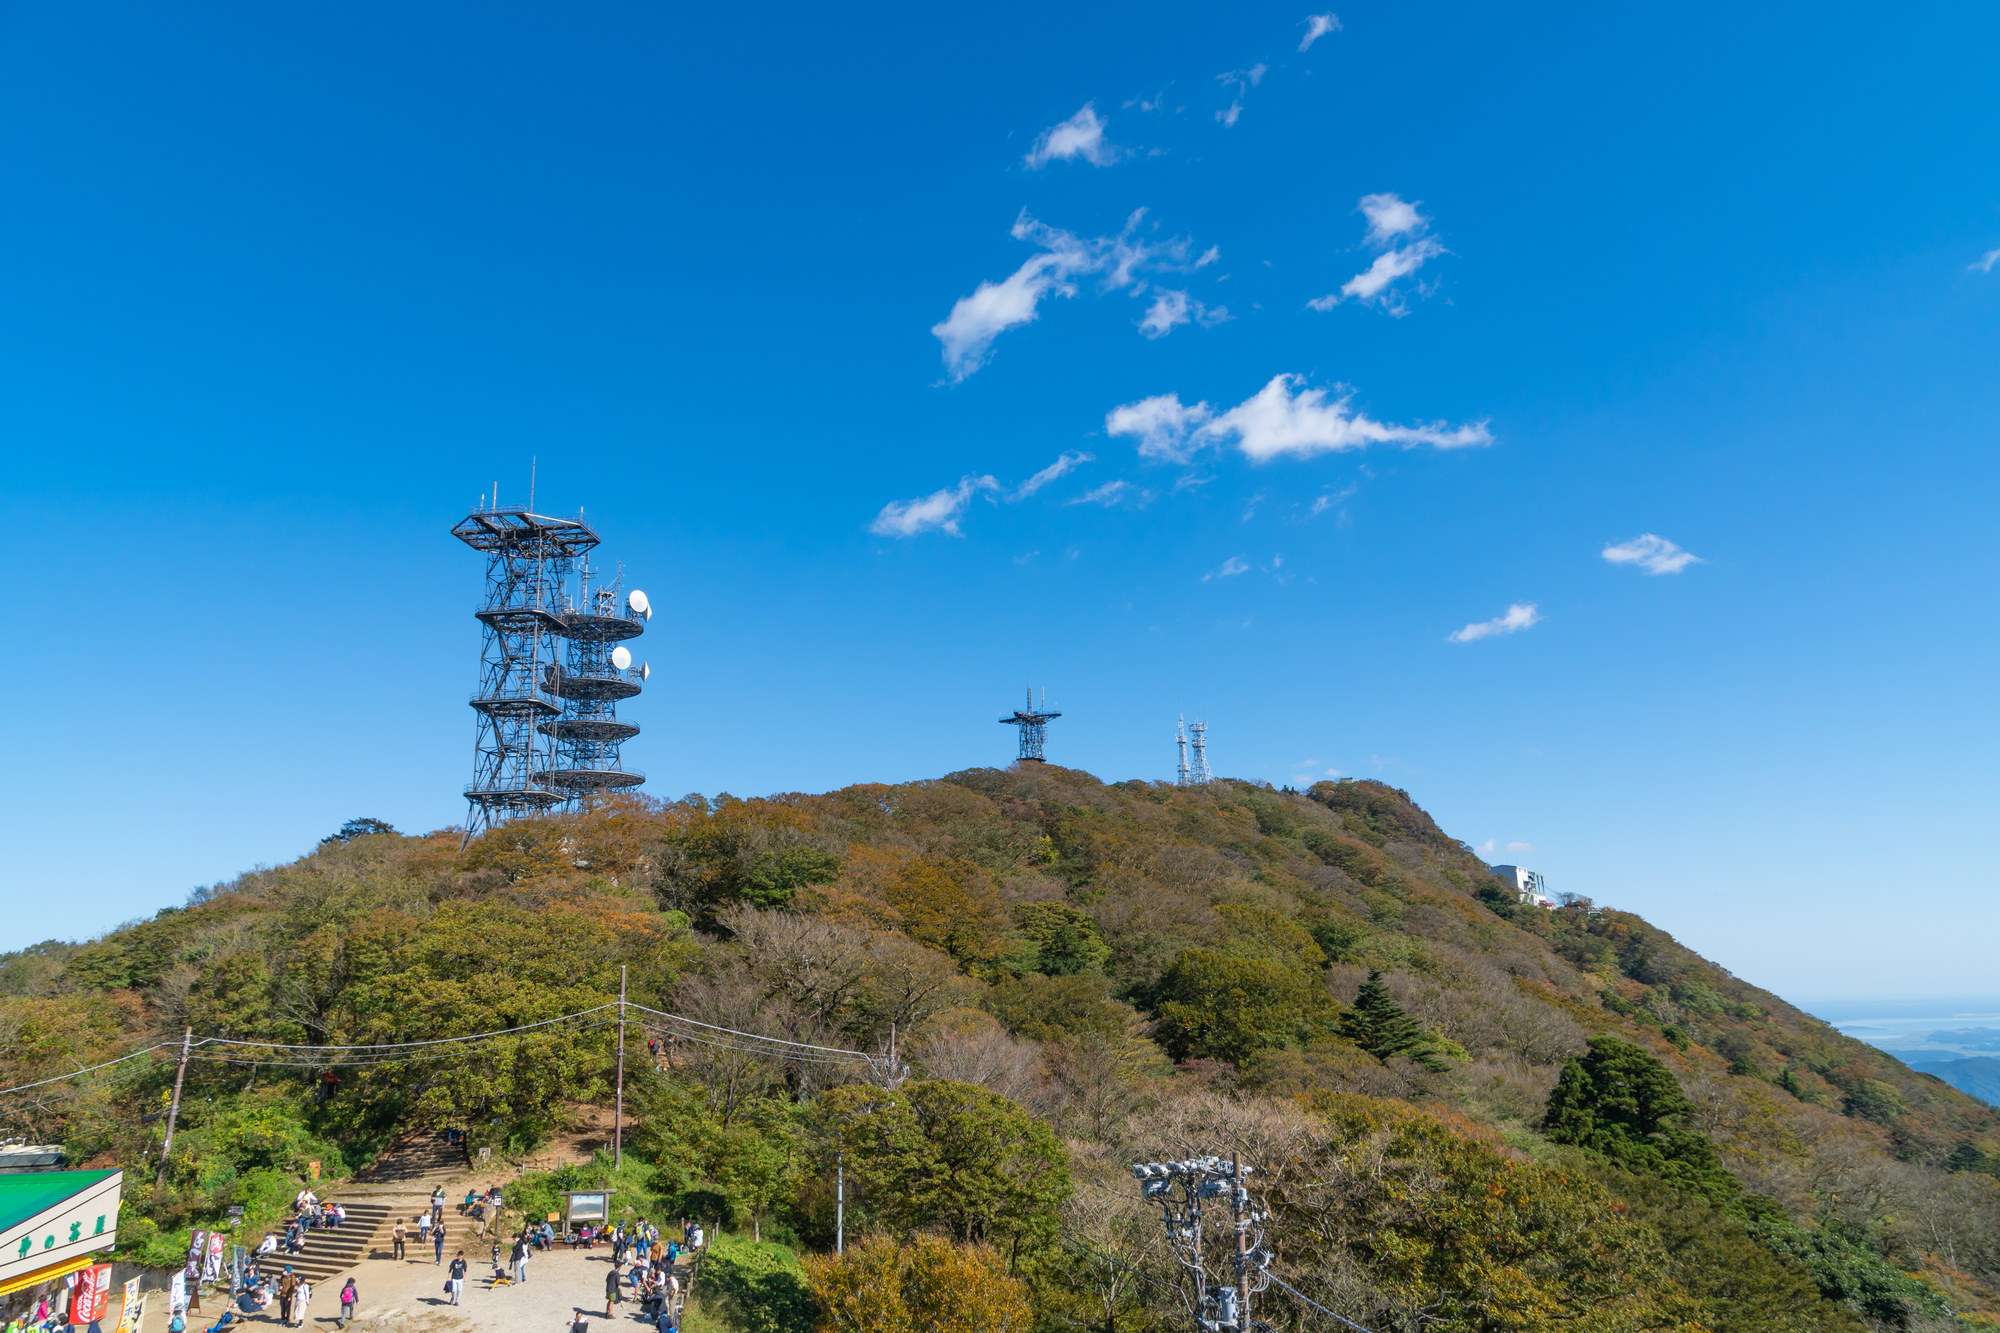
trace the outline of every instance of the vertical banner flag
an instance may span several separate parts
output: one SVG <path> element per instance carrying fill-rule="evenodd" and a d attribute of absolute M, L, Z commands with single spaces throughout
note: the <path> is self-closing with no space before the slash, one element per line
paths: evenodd
<path fill-rule="evenodd" d="M 184 1268 L 175 1272 L 170 1282 L 169 1299 L 169 1309 L 171 1313 L 184 1311 L 187 1304 L 187 1275 Z"/>
<path fill-rule="evenodd" d="M 206 1252 L 208 1234 L 206 1230 L 197 1230 L 192 1233 L 185 1270 L 186 1275 L 190 1283 L 198 1283 L 201 1278 L 203 1265 Z"/>
<path fill-rule="evenodd" d="M 143 1316 L 144 1298 L 140 1290 L 141 1278 L 135 1277 L 124 1283 L 121 1311 L 116 1333 L 137 1333 Z"/>
<path fill-rule="evenodd" d="M 202 1273 L 203 1279 L 212 1282 L 218 1280 L 221 1276 L 226 1237 L 220 1232 L 210 1232 L 206 1257 Z"/>

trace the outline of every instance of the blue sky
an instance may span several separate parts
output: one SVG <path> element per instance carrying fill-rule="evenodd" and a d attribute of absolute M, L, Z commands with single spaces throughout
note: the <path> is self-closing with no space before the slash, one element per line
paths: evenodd
<path fill-rule="evenodd" d="M 1638 910 L 1745 977 L 1798 997 L 1965 995 L 1991 992 L 1996 428 L 2000 121 L 1987 64 L 2000 19 L 1980 6 L 1632 8 L 1445 5 L 816 8 L 355 4 L 333 7 L 0 6 L 0 491 L 16 574 L 3 682 L 17 707 L 0 784 L 8 903 L 0 946 L 96 933 L 257 863 L 288 860 L 354 814 L 420 830 L 457 822 L 470 763 L 480 564 L 446 530 L 486 492 L 564 514 L 582 507 L 659 611 L 638 651 L 655 669 L 627 755 L 657 794 L 812 790 L 1008 761 L 1014 734 L 993 722 L 1032 681 L 1062 707 L 1049 754 L 1110 779 L 1171 776 L 1176 712 L 1207 717 L 1218 771 L 1283 784 L 1342 772 L 1404 786 L 1456 836 L 1547 873 L 1551 887 Z"/>

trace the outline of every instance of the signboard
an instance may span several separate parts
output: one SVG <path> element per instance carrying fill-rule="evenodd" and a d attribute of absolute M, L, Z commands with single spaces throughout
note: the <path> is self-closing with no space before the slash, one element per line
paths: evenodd
<path fill-rule="evenodd" d="M 318 1160 L 313 1160 L 308 1163 L 308 1168 L 310 1179 L 315 1182 L 320 1179 L 321 1171 L 321 1162 Z"/>
<path fill-rule="evenodd" d="M 118 1214 L 122 1193 L 122 1171 L 70 1171 L 0 1175 L 0 1284 L 31 1272 L 81 1258 L 94 1251 L 110 1249 L 115 1245 Z"/>
<path fill-rule="evenodd" d="M 109 1304 L 111 1265 L 103 1264 L 82 1269 L 73 1290 L 69 1318 L 71 1325 L 79 1327 L 89 1325 L 102 1319 Z"/>
<path fill-rule="evenodd" d="M 609 1218 L 609 1190 L 588 1192 L 567 1192 L 568 1207 L 567 1214 L 569 1222 L 602 1222 Z"/>

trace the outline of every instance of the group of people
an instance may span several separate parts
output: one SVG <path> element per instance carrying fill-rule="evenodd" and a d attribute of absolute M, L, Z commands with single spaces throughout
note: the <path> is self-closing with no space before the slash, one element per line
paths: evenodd
<path fill-rule="evenodd" d="M 305 1247 L 306 1234 L 312 1230 L 336 1230 L 346 1219 L 346 1210 L 338 1202 L 322 1202 L 310 1188 L 305 1188 L 295 1197 L 293 1216 L 287 1221 L 281 1241 L 268 1236 L 259 1251 L 267 1254 L 280 1249 L 287 1254 L 303 1254 Z"/>
<path fill-rule="evenodd" d="M 304 1328 L 314 1293 L 313 1282 L 287 1266 L 275 1275 L 261 1273 L 254 1259 L 245 1273 L 244 1281 L 217 1322 L 203 1333 L 231 1330 L 248 1316 L 262 1313 L 276 1304 L 280 1323 L 287 1327 Z M 335 1322 L 342 1330 L 354 1316 L 359 1297 L 356 1281 L 351 1275 L 345 1279 L 339 1290 L 340 1313 Z M 170 1321 L 170 1333 L 183 1333 L 186 1327 L 185 1310 L 175 1310 Z"/>
<path fill-rule="evenodd" d="M 435 1266 L 443 1266 L 447 1232 L 442 1220 L 442 1195 L 435 1197 L 433 1208 L 414 1217 L 406 1224 L 399 1215 L 391 1232 L 393 1258 L 400 1260 L 407 1258 L 406 1250 L 412 1230 L 420 1247 L 427 1244 L 433 1248 Z"/>
<path fill-rule="evenodd" d="M 662 1242 L 659 1229 L 641 1219 L 629 1231 L 621 1224 L 609 1228 L 608 1238 L 613 1248 L 612 1264 L 606 1278 L 606 1317 L 613 1317 L 628 1284 L 639 1305 L 642 1321 L 655 1324 L 661 1333 L 678 1333 L 678 1322 L 683 1301 L 683 1287 L 675 1266 L 682 1252 L 698 1250 L 706 1238 L 699 1224 L 684 1220 L 680 1239 Z M 621 1273 L 629 1258 L 631 1265 L 629 1273 Z"/>

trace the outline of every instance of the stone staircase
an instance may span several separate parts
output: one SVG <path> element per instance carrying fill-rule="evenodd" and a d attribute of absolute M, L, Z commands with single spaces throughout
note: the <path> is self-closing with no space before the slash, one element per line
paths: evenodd
<path fill-rule="evenodd" d="M 295 1273 L 317 1285 L 353 1272 L 361 1260 L 370 1256 L 376 1235 L 388 1223 L 392 1225 L 393 1205 L 390 1201 L 349 1203 L 345 1197 L 339 1200 L 348 1217 L 338 1229 L 307 1231 L 304 1254 L 295 1255 L 275 1254 L 259 1256 L 261 1271 L 276 1273 L 289 1265 Z"/>

